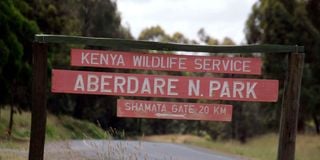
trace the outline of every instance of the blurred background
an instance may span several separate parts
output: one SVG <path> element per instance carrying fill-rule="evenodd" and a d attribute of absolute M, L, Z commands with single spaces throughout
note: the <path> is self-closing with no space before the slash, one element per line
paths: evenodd
<path fill-rule="evenodd" d="M 137 1 L 121 0 L 115 1 L 109 0 L 0 0 L 0 131 L 0 140 L 12 136 L 18 138 L 28 138 L 30 131 L 29 121 L 24 124 L 16 122 L 23 114 L 30 113 L 31 100 L 32 44 L 35 34 L 41 33 L 129 39 L 189 44 L 212 45 L 280 44 L 300 45 L 305 46 L 306 55 L 303 76 L 298 125 L 298 132 L 302 134 L 319 135 L 320 131 L 320 20 L 320 0 L 227 0 L 223 1 L 213 0 L 201 0 L 197 1 L 185 0 L 143 0 Z M 250 138 L 272 133 L 277 134 L 279 127 L 283 87 L 286 76 L 287 63 L 286 54 L 272 54 L 255 53 L 248 56 L 257 56 L 263 59 L 263 74 L 254 78 L 278 79 L 280 83 L 280 91 L 278 103 L 262 103 L 177 99 L 171 99 L 170 101 L 232 104 L 234 108 L 232 122 L 228 123 L 205 121 L 116 118 L 116 100 L 120 97 L 110 96 L 59 94 L 50 94 L 50 74 L 52 68 L 76 69 L 115 72 L 199 76 L 230 77 L 238 77 L 238 75 L 212 74 L 176 72 L 164 72 L 111 69 L 80 68 L 70 67 L 69 61 L 70 47 L 102 49 L 108 48 L 95 48 L 91 46 L 53 44 L 49 46 L 48 71 L 49 75 L 48 98 L 48 113 L 57 120 L 75 119 L 72 125 L 63 124 L 64 127 L 73 131 L 82 127 L 76 128 L 78 120 L 89 122 L 105 130 L 117 130 L 125 133 L 127 137 L 169 134 L 188 134 L 206 137 L 211 140 L 235 140 L 245 144 Z M 48 124 L 47 129 L 47 136 L 57 140 L 57 131 Z M 158 98 L 137 98 L 147 100 L 169 100 Z M 81 138 L 75 134 L 65 138 Z M 220 55 L 222 54 L 205 53 L 209 55 Z M 171 51 L 164 54 L 177 54 Z M 314 151 L 320 153 L 319 147 Z M 138 99 L 132 96 L 127 99 Z M 178 54 L 188 54 L 182 52 Z M 236 56 L 245 56 L 240 54 Z"/>

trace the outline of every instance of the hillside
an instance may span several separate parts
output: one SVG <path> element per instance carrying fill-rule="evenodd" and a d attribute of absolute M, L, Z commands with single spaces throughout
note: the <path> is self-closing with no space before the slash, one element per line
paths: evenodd
<path fill-rule="evenodd" d="M 86 121 L 77 120 L 71 117 L 67 116 L 55 116 L 49 113 L 47 118 L 46 133 L 46 140 L 52 141 L 53 140 L 77 139 L 97 139 L 106 138 L 108 135 L 100 128 L 94 124 Z M 14 122 L 11 140 L 20 141 L 28 141 L 29 139 L 31 124 L 31 112 L 23 112 L 21 113 L 16 113 L 14 116 Z M 8 123 L 9 117 L 9 109 L 5 108 L 6 109 L 1 109 L 0 124 L 0 139 L 5 140 L 9 140 L 7 134 Z"/>

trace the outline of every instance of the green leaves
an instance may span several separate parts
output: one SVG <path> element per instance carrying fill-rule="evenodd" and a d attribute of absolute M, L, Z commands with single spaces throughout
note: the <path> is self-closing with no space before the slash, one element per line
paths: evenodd
<path fill-rule="evenodd" d="M 305 60 L 305 66 L 302 86 L 301 105 L 300 109 L 301 117 L 299 124 L 303 124 L 306 120 L 311 119 L 311 115 L 313 108 L 317 107 L 316 103 L 317 99 L 313 97 L 319 93 L 313 88 L 316 88 L 320 82 L 319 70 L 320 62 L 320 29 L 319 21 L 320 9 L 319 11 L 320 2 L 316 0 L 305 1 L 291 0 L 261 0 L 255 4 L 249 17 L 246 24 L 246 38 L 248 43 L 261 43 L 294 44 L 305 46 L 306 57 Z M 264 55 L 264 72 L 274 78 L 283 79 L 287 69 L 286 64 L 287 61 L 283 57 Z M 320 115 L 319 110 L 316 114 Z"/>
<path fill-rule="evenodd" d="M 24 63 L 28 60 L 24 58 L 27 54 L 31 55 L 31 49 L 27 49 L 31 43 L 33 36 L 38 30 L 37 25 L 33 22 L 24 17 L 16 7 L 14 3 L 19 1 L 5 0 L 0 1 L 0 28 L 1 32 L 0 39 L 0 56 L 1 60 L 0 65 L 1 93 L 1 95 L 9 95 L 0 100 L 0 104 L 5 104 L 11 99 L 15 99 L 14 95 L 17 95 L 16 91 L 19 86 L 17 84 L 23 84 L 26 82 L 21 80 L 21 70 L 27 70 L 23 67 L 27 67 Z M 20 103 L 18 100 L 14 103 Z"/>

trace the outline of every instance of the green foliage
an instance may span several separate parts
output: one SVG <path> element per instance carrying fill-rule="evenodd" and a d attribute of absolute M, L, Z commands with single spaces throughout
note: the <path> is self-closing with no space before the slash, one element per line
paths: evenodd
<path fill-rule="evenodd" d="M 315 124 L 319 124 L 320 112 L 317 108 L 319 101 L 313 96 L 319 94 L 316 88 L 319 88 L 320 78 L 318 73 L 319 69 L 320 34 L 319 21 L 315 16 L 320 14 L 319 5 L 320 7 L 320 1 L 300 1 L 296 0 L 292 1 L 282 0 L 261 0 L 253 6 L 252 11 L 247 21 L 245 33 L 248 43 L 265 43 L 288 44 L 304 45 L 306 54 L 304 73 L 302 85 L 301 102 L 299 124 L 299 130 L 304 132 L 305 126 L 305 121 L 313 119 Z M 281 86 L 279 87 L 283 88 L 283 81 L 285 78 L 283 73 L 286 73 L 287 65 L 285 57 L 274 54 L 270 54 L 266 55 L 263 55 L 264 61 L 264 72 L 267 73 L 267 78 L 274 78 L 282 80 Z M 274 118 L 279 119 L 279 115 Z M 319 126 L 315 128 L 319 131 Z"/>
<path fill-rule="evenodd" d="M 97 128 L 94 124 L 84 121 L 77 120 L 67 116 L 64 116 L 60 118 L 60 120 L 65 128 L 69 130 L 69 132 L 71 131 L 70 135 L 72 139 L 79 139 L 92 138 L 96 139 L 105 138 L 109 138 L 105 136 L 105 132 L 100 129 Z"/>
<path fill-rule="evenodd" d="M 47 119 L 46 132 L 46 138 L 49 140 L 54 140 L 77 139 L 105 139 L 110 138 L 108 134 L 103 130 L 94 124 L 87 121 L 80 121 L 68 116 L 54 116 L 49 114 Z M 21 112 L 14 117 L 14 121 L 15 125 L 13 129 L 12 136 L 15 139 L 26 140 L 30 137 L 31 121 L 31 116 L 30 112 Z M 1 109 L 0 128 L 0 139 L 6 137 L 7 132 L 7 128 L 6 124 L 8 123 L 9 119 L 9 109 Z"/>
<path fill-rule="evenodd" d="M 186 44 L 195 43 L 197 42 L 194 40 L 192 41 L 190 40 L 181 33 L 180 32 L 176 32 L 171 35 L 170 35 L 163 30 L 160 25 L 158 25 L 154 26 L 148 27 L 142 30 L 139 35 L 138 40 L 144 40 L 162 42 L 170 42 Z"/>
<path fill-rule="evenodd" d="M 67 6 L 73 9 L 69 16 L 71 20 L 74 20 L 74 26 L 73 31 L 76 31 L 75 34 L 85 36 L 103 37 L 124 38 L 132 38 L 129 30 L 121 25 L 121 20 L 120 16 L 118 12 L 116 3 L 110 0 L 74 0 L 67 2 L 63 2 Z M 55 113 L 65 113 L 72 114 L 76 118 L 83 119 L 87 119 L 94 122 L 101 121 L 101 126 L 107 129 L 110 125 L 110 122 L 114 115 L 115 111 L 115 103 L 110 103 L 110 101 L 114 101 L 114 97 L 108 96 L 87 96 L 79 95 L 69 96 L 55 95 L 50 98 L 50 107 L 52 111 L 55 111 Z M 64 67 L 70 63 L 67 60 L 69 49 L 65 49 L 61 54 L 55 54 L 52 59 L 53 65 L 61 65 Z M 86 48 L 97 49 L 104 49 L 102 48 L 95 48 L 91 46 L 86 46 Z M 61 59 L 65 58 L 65 63 L 61 63 Z M 110 104 L 108 108 L 105 107 L 105 104 Z M 109 69 L 109 73 L 113 71 L 112 69 Z M 91 109 L 95 107 L 95 110 Z"/>
<path fill-rule="evenodd" d="M 19 104 L 24 103 L 28 103 L 25 101 L 23 102 L 21 99 L 28 96 L 25 91 L 20 91 L 19 88 L 21 88 L 30 82 L 23 78 L 18 78 L 29 72 L 30 67 L 25 58 L 31 55 L 31 43 L 34 34 L 38 31 L 38 27 L 34 22 L 29 20 L 22 15 L 19 10 L 15 5 L 16 1 L 4 0 L 0 2 L 0 28 L 1 32 L 0 39 L 0 49 L 1 53 L 0 56 L 1 60 L 0 65 L 0 89 L 1 95 L 7 95 L 5 96 L 1 96 L 0 100 L 0 104 L 8 104 L 10 99 L 14 99 L 15 102 L 10 102 Z"/>
<path fill-rule="evenodd" d="M 83 0 L 79 2 L 83 5 L 81 5 L 79 11 L 80 18 L 83 20 L 81 33 L 86 36 L 101 37 L 119 37 L 119 32 L 121 20 L 119 15 L 117 12 L 116 3 L 109 0 Z"/>
<path fill-rule="evenodd" d="M 160 42 L 169 42 L 170 40 L 170 35 L 166 34 L 164 30 L 159 26 L 151 26 L 153 27 L 146 28 L 143 30 L 141 32 L 138 39 L 141 40 L 157 41 Z"/>
<path fill-rule="evenodd" d="M 207 34 L 204 28 L 201 28 L 198 32 L 198 34 L 197 32 L 199 39 L 200 37 L 200 41 L 206 44 L 211 45 L 218 45 L 219 43 L 220 42 L 216 39 L 212 37 Z"/>

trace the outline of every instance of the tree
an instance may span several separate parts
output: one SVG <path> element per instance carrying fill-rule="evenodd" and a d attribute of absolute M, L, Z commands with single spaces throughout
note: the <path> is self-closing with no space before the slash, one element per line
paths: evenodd
<path fill-rule="evenodd" d="M 140 34 L 138 38 L 138 40 L 145 40 L 161 42 L 169 42 L 170 40 L 170 35 L 169 35 L 166 33 L 165 32 L 158 24 L 157 26 L 153 26 L 143 29 Z"/>
<path fill-rule="evenodd" d="M 13 125 L 13 120 L 14 106 L 25 106 L 28 102 L 29 92 L 27 87 L 30 82 L 28 78 L 31 74 L 30 64 L 23 57 L 26 55 L 31 54 L 31 43 L 34 35 L 38 30 L 37 25 L 33 22 L 25 18 L 16 7 L 16 1 L 4 0 L 0 2 L 0 31 L 1 29 L 0 42 L 1 59 L 0 66 L 0 94 L 1 92 L 0 104 L 3 105 L 10 104 L 10 118 L 8 130 L 10 136 Z"/>
<path fill-rule="evenodd" d="M 225 37 L 223 40 L 222 45 L 235 45 L 235 42 L 230 38 L 229 37 Z"/>
<path fill-rule="evenodd" d="M 316 73 L 319 68 L 319 51 L 320 35 L 319 33 L 320 29 L 318 24 L 319 20 L 315 16 L 319 15 L 319 2 L 311 0 L 309 1 L 302 1 L 296 0 L 292 1 L 286 0 L 261 0 L 253 6 L 252 11 L 247 21 L 245 33 L 248 43 L 264 43 L 287 44 L 305 45 L 306 54 L 304 74 L 302 86 L 301 103 L 298 129 L 303 132 L 305 128 L 305 121 L 311 118 L 311 113 L 317 115 L 313 115 L 315 123 L 318 123 L 319 110 L 315 109 L 318 102 L 314 96 L 318 92 L 320 76 Z M 264 72 L 269 73 L 268 77 L 275 78 L 283 80 L 285 77 L 282 76 L 286 69 L 285 57 L 274 54 L 269 54 L 263 56 L 265 63 L 264 68 Z"/>
<path fill-rule="evenodd" d="M 99 37 L 132 39 L 129 29 L 122 26 L 121 23 L 121 18 L 118 12 L 116 3 L 110 0 L 81 0 L 76 4 L 76 14 L 79 21 L 80 30 L 79 34 L 83 36 Z M 116 97 L 112 96 L 102 96 L 74 95 L 74 107 L 72 115 L 77 118 L 82 119 L 88 119 L 95 122 L 99 121 L 100 126 L 106 129 L 111 127 L 118 128 L 124 127 L 123 119 L 116 118 Z M 95 49 L 110 49 L 100 47 L 86 46 L 86 48 Z M 116 71 L 113 69 L 95 69 L 98 71 L 104 70 L 105 71 L 112 72 Z"/>
<path fill-rule="evenodd" d="M 210 36 L 206 33 L 205 29 L 201 28 L 198 32 L 199 33 L 197 33 L 200 40 L 202 42 L 208 45 L 218 45 L 219 43 L 220 42 L 216 39 Z"/>
<path fill-rule="evenodd" d="M 116 3 L 110 0 L 81 0 L 79 4 L 79 12 L 78 12 L 81 23 L 81 34 L 84 36 L 105 37 L 116 38 L 132 38 L 132 37 L 128 29 L 127 29 L 121 25 L 121 19 L 120 15 L 117 10 L 117 6 Z"/>
<path fill-rule="evenodd" d="M 310 67 L 312 71 L 309 75 L 310 78 L 307 79 L 312 79 L 312 81 L 311 85 L 315 85 L 309 87 L 308 97 L 313 97 L 308 99 L 305 101 L 311 100 L 311 105 L 309 106 L 312 106 L 310 110 L 312 117 L 312 119 L 314 122 L 317 133 L 320 134 L 320 108 L 319 110 L 320 98 L 313 96 L 319 94 L 320 92 L 320 87 L 319 85 L 320 81 L 320 77 L 318 73 L 316 72 L 320 70 L 319 58 L 320 60 L 319 53 L 320 48 L 319 50 L 320 45 L 319 42 L 320 40 L 317 41 L 309 40 L 314 42 L 312 44 L 313 49 L 311 59 L 311 63 Z M 320 18 L 319 20 L 320 12 L 320 1 L 316 0 L 308 0 L 306 6 L 307 16 L 310 20 L 315 29 L 318 31 L 318 36 L 319 38 L 320 26 Z"/>

